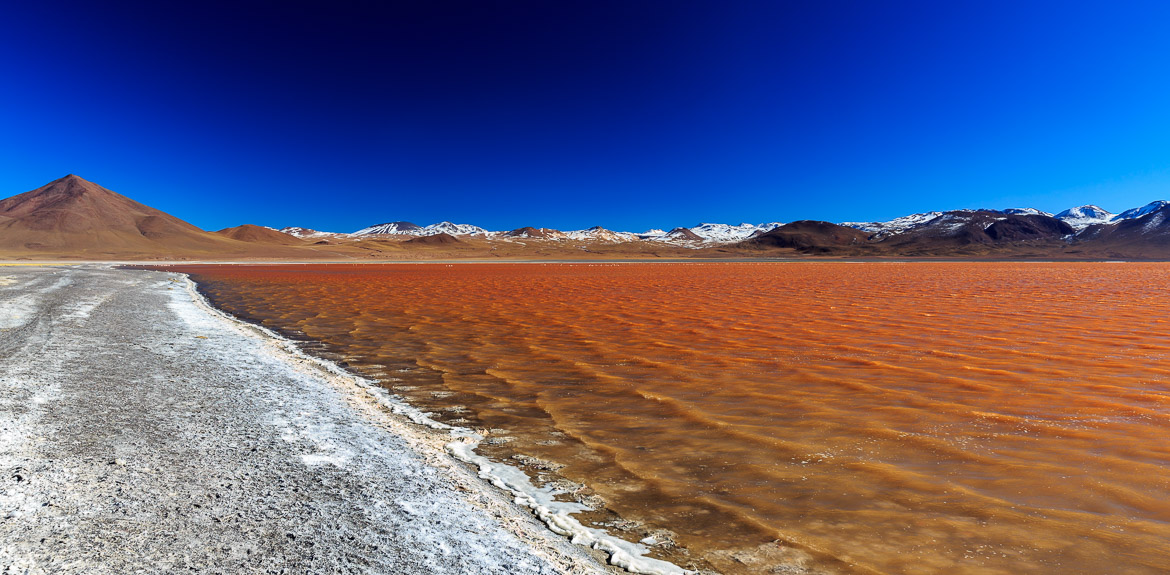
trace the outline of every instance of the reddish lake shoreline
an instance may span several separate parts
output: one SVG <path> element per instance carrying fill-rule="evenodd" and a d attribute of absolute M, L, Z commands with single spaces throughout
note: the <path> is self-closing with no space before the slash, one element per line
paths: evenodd
<path fill-rule="evenodd" d="M 610 507 L 637 527 L 600 515 L 595 519 L 677 542 L 725 572 L 763 572 L 777 564 L 843 572 L 970 573 L 1160 572 L 1170 561 L 1170 486 L 1164 478 L 1170 452 L 1164 441 L 1170 392 L 1168 325 L 1170 266 L 1164 264 L 1020 263 L 885 263 L 879 264 L 793 263 L 368 265 L 362 266 L 180 266 L 167 269 L 191 274 L 212 301 L 233 314 L 322 343 L 354 367 L 449 422 L 500 430 L 488 455 L 518 458 L 534 476 L 580 484 L 575 496 Z"/>

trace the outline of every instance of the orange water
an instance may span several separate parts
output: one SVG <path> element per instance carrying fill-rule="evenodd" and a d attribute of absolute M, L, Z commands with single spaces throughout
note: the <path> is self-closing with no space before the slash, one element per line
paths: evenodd
<path fill-rule="evenodd" d="M 186 266 L 214 302 L 236 314 L 315 341 L 443 420 L 494 430 L 485 452 L 498 458 L 521 454 L 566 466 L 553 475 L 546 464 L 528 468 L 535 477 L 587 484 L 576 495 L 615 511 L 623 520 L 604 522 L 634 540 L 652 531 L 687 550 L 656 546 L 656 553 L 682 564 L 732 573 L 1167 573 L 1170 561 L 1170 265 L 1083 263 L 706 263 L 698 264 L 549 264 Z"/>

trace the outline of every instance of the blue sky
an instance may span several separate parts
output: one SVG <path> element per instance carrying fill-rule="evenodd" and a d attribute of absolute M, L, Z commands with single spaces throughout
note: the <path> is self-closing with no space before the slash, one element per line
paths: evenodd
<path fill-rule="evenodd" d="M 423 225 L 445 219 L 503 230 L 528 225 L 573 229 L 596 225 L 629 230 L 697 224 L 701 221 L 881 220 L 930 209 L 1031 206 L 1050 211 L 1092 202 L 1115 212 L 1170 196 L 1170 6 L 1160 2 L 712 2 L 566 1 L 385 2 L 67 3 L 6 2 L 0 25 L 0 196 L 15 195 L 72 172 L 210 230 L 245 223 L 349 231 L 381 221 L 410 220 Z"/>

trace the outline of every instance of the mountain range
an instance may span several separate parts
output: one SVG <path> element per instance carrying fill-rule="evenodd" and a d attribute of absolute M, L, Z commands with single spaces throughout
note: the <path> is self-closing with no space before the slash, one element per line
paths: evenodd
<path fill-rule="evenodd" d="M 475 225 L 443 222 L 422 226 L 406 221 L 383 222 L 349 233 L 324 232 L 301 227 L 272 228 L 250 224 L 209 232 L 71 174 L 36 189 L 0 201 L 0 257 L 11 259 L 60 258 L 97 259 L 376 259 L 601 257 L 783 257 L 787 256 L 1051 258 L 1058 259 L 1170 259 L 1170 202 L 1156 201 L 1115 214 L 1094 205 L 1079 206 L 1053 214 L 1030 208 L 934 211 L 908 215 L 887 221 L 834 223 L 815 221 L 728 224 L 710 223 L 637 233 L 597 228 L 565 231 L 535 226 L 495 232 Z"/>

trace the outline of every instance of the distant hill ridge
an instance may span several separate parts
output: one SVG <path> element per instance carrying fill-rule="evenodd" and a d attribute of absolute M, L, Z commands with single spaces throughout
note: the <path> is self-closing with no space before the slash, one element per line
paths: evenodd
<path fill-rule="evenodd" d="M 636 234 L 599 227 L 565 231 L 531 225 L 507 231 L 490 231 L 475 225 L 444 222 L 423 226 L 407 221 L 389 221 L 346 234 L 291 227 L 280 230 L 248 224 L 211 232 L 71 174 L 36 189 L 0 201 L 0 253 L 76 253 L 85 257 L 122 256 L 132 258 L 187 258 L 199 256 L 303 253 L 303 249 L 345 249 L 329 253 L 346 257 L 382 257 L 415 244 L 433 250 L 455 245 L 466 253 L 479 245 L 513 243 L 520 249 L 529 244 L 535 249 L 558 244 L 606 245 L 645 244 L 651 253 L 654 245 L 687 247 L 678 253 L 703 254 L 706 248 L 721 253 L 775 251 L 822 255 L 924 257 L 965 256 L 1008 257 L 1125 257 L 1170 259 L 1170 202 L 1160 200 L 1115 214 L 1094 205 L 1078 206 L 1053 214 L 1030 208 L 959 210 L 924 212 L 881 222 L 827 222 L 809 221 L 729 224 L 709 223 Z M 467 244 L 461 237 L 481 242 Z"/>
<path fill-rule="evenodd" d="M 736 225 L 712 223 L 702 223 L 692 227 L 676 227 L 668 231 L 655 229 L 640 233 L 613 231 L 598 226 L 584 230 L 564 231 L 545 227 L 527 226 L 505 231 L 490 231 L 478 226 L 445 222 L 422 227 L 410 222 L 391 222 L 368 227 L 349 234 L 330 234 L 356 236 L 397 235 L 422 236 L 446 233 L 456 236 L 473 235 L 485 237 L 563 240 L 602 239 L 618 241 L 651 240 L 655 241 L 733 243 L 759 236 L 785 224 L 778 222 L 756 224 L 744 223 Z M 854 228 L 875 235 L 869 239 L 880 239 L 909 232 L 924 226 L 941 217 L 949 221 L 963 214 L 979 213 L 988 215 L 987 225 L 992 225 L 994 219 L 1010 216 L 1037 216 L 1051 218 L 1066 223 L 1076 233 L 1095 224 L 1113 224 L 1147 215 L 1170 204 L 1160 200 L 1116 215 L 1096 206 L 1090 205 L 1074 207 L 1054 215 L 1034 208 L 1020 208 L 937 211 L 913 214 L 882 222 L 843 222 L 835 225 Z M 288 228 L 295 231 L 303 228 Z"/>

